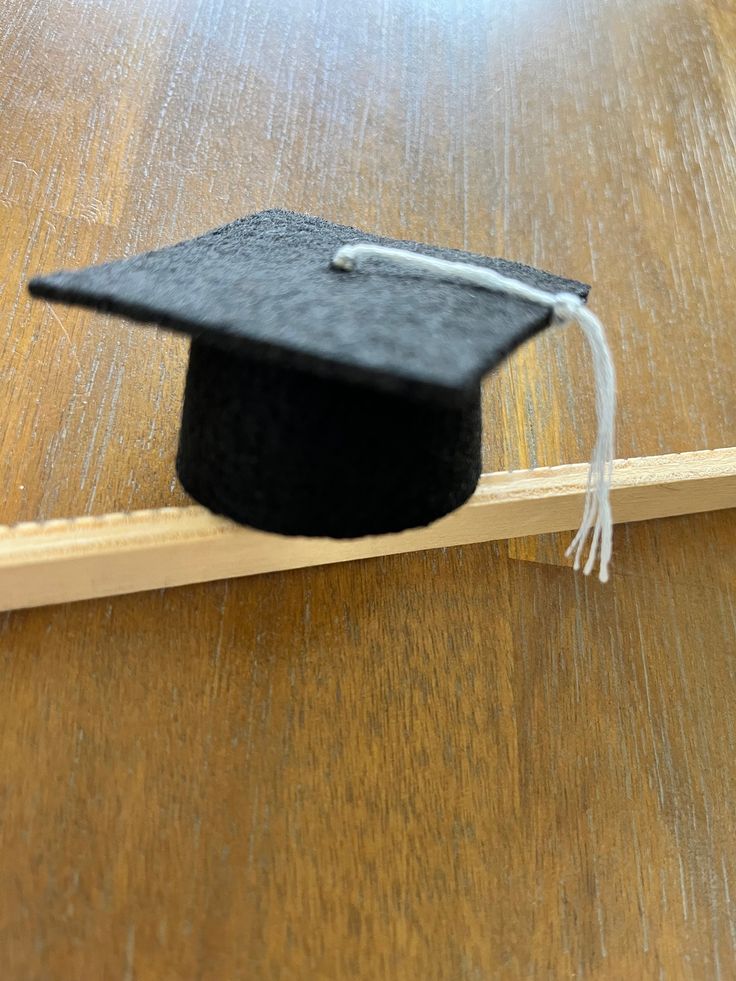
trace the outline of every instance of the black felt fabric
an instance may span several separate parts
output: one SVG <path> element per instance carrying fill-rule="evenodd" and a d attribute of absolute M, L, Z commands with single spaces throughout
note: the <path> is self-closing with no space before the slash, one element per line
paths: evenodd
<path fill-rule="evenodd" d="M 386 260 L 372 260 L 350 274 L 330 268 L 330 260 L 343 243 L 368 241 L 487 266 L 551 291 L 569 290 L 587 296 L 586 286 L 517 264 L 454 250 L 382 238 L 316 218 L 280 211 L 258 213 L 179 245 L 101 266 L 38 277 L 29 283 L 32 294 L 112 312 L 192 335 L 177 465 L 180 480 L 192 496 L 209 508 L 250 526 L 291 535 L 323 535 L 341 538 L 398 531 L 431 522 L 462 504 L 475 489 L 480 470 L 480 380 L 485 373 L 550 321 L 549 309 L 464 284 L 399 270 Z"/>
<path fill-rule="evenodd" d="M 451 401 L 476 388 L 483 375 L 550 321 L 549 309 L 468 285 L 401 270 L 386 260 L 372 260 L 351 274 L 332 269 L 329 263 L 340 246 L 356 240 L 412 249 L 428 255 L 487 266 L 550 291 L 568 290 L 587 296 L 585 285 L 501 259 L 491 259 L 470 253 L 380 237 L 313 217 L 282 211 L 267 211 L 246 217 L 190 241 L 105 265 L 35 277 L 28 286 L 34 295 L 106 310 L 189 334 L 242 355 L 303 368 L 326 377 L 367 384 L 377 389 Z"/>
<path fill-rule="evenodd" d="M 477 389 L 458 405 L 426 403 L 400 394 L 377 394 L 368 387 L 319 378 L 303 370 L 238 358 L 198 340 L 191 346 L 177 462 L 178 477 L 190 495 L 214 511 L 253 527 L 289 535 L 313 535 L 346 538 L 397 531 L 430 523 L 463 503 L 474 491 L 480 472 L 480 398 Z"/>

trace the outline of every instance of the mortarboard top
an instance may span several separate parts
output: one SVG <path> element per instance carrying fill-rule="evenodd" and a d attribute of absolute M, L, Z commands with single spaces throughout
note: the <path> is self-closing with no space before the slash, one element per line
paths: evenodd
<path fill-rule="evenodd" d="M 357 276 L 347 276 L 329 266 L 339 247 L 354 242 L 369 242 L 490 268 L 554 293 L 564 290 L 586 297 L 589 287 L 523 265 L 456 250 L 379 237 L 313 217 L 277 210 L 254 214 L 177 245 L 99 266 L 36 277 L 29 285 L 33 295 L 108 311 L 189 334 L 236 354 L 269 360 L 345 381 L 359 381 L 376 389 L 406 392 L 449 401 L 471 388 L 516 347 L 549 323 L 551 311 L 530 302 L 395 267 L 390 261 L 376 259 Z"/>
<path fill-rule="evenodd" d="M 353 275 L 334 268 L 330 262 L 342 246 L 365 242 L 491 269 L 553 294 L 564 292 L 586 297 L 589 287 L 517 263 L 411 242 L 383 238 L 317 218 L 284 211 L 266 210 L 177 245 L 99 266 L 35 277 L 28 286 L 33 295 L 112 312 L 192 336 L 177 466 L 184 487 L 201 503 L 242 523 L 280 533 L 348 537 L 397 531 L 429 523 L 463 503 L 474 490 L 480 471 L 480 380 L 520 345 L 552 322 L 553 308 L 446 277 L 437 278 L 377 256 Z"/>

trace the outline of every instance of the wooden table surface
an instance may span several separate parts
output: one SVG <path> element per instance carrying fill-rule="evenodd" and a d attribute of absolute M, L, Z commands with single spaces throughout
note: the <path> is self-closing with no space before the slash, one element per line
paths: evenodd
<path fill-rule="evenodd" d="M 736 968 L 736 516 L 725 512 L 618 529 L 613 581 L 606 588 L 571 573 L 554 537 L 402 556 L 0 616 L 0 965 L 8 981 L 243 979 L 729 978 Z M 593 304 L 608 326 L 620 379 L 619 456 L 736 445 L 736 10 L 730 0 L 369 0 L 308 0 L 277 6 L 266 0 L 3 0 L 0 20 L 0 523 L 186 502 L 172 471 L 187 345 L 180 339 L 104 317 L 28 301 L 24 284 L 34 272 L 126 255 L 179 240 L 256 209 L 282 205 L 379 232 L 508 256 L 594 283 Z M 554 330 L 525 348 L 485 386 L 487 469 L 585 460 L 593 437 L 590 368 L 577 335 Z"/>

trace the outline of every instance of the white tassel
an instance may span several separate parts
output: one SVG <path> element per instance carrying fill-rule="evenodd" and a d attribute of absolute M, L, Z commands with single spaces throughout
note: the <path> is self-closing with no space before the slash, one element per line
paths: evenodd
<path fill-rule="evenodd" d="M 579 296 L 566 292 L 554 294 L 501 274 L 494 270 L 466 263 L 444 260 L 405 250 L 363 243 L 342 246 L 332 260 L 332 267 L 351 271 L 359 258 L 384 258 L 406 268 L 419 269 L 436 276 L 453 277 L 476 286 L 516 297 L 550 308 L 556 321 L 560 323 L 575 321 L 582 329 L 589 347 L 593 363 L 598 431 L 589 471 L 583 515 L 580 527 L 565 555 L 574 555 L 574 569 L 579 569 L 586 542 L 592 531 L 591 544 L 583 571 L 587 576 L 592 571 L 599 556 L 599 578 L 602 583 L 608 580 L 612 546 L 612 517 L 610 503 L 610 491 L 613 464 L 616 397 L 615 372 L 603 325 Z"/>

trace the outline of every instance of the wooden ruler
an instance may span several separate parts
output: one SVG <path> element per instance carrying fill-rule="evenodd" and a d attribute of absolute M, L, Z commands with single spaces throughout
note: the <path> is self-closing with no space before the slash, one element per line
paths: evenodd
<path fill-rule="evenodd" d="M 473 498 L 459 510 L 428 527 L 396 534 L 345 541 L 278 536 L 244 528 L 199 507 L 173 508 L 19 524 L 0 529 L 0 611 L 16 609 L 393 554 L 574 529 L 579 524 L 589 465 L 576 464 L 522 471 L 483 474 Z M 613 515 L 617 523 L 736 507 L 736 447 L 615 461 L 612 492 Z"/>

